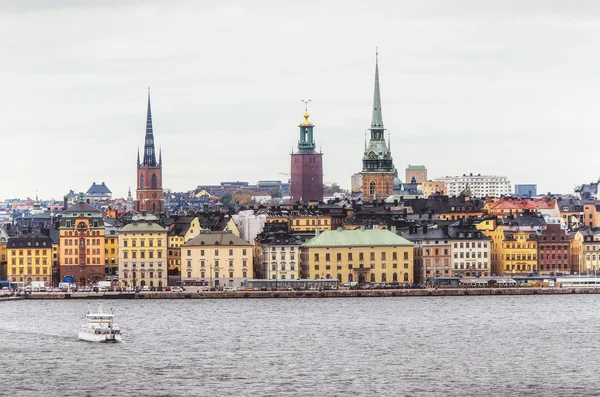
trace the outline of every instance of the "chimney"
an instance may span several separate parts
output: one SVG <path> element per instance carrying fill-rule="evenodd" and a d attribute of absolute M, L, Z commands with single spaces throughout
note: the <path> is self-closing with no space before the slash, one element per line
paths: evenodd
<path fill-rule="evenodd" d="M 320 230 L 321 229 L 317 228 L 315 230 L 315 237 L 318 237 L 320 234 Z"/>
<path fill-rule="evenodd" d="M 422 226 L 423 235 L 424 234 L 426 234 L 428 229 L 427 230 L 427 226 L 426 224 Z"/>
<path fill-rule="evenodd" d="M 447 224 L 442 226 L 442 231 L 443 229 L 444 234 L 448 235 L 449 233 L 449 228 Z"/>
<path fill-rule="evenodd" d="M 397 229 L 395 225 L 392 225 L 390 231 L 395 234 L 397 233 Z"/>

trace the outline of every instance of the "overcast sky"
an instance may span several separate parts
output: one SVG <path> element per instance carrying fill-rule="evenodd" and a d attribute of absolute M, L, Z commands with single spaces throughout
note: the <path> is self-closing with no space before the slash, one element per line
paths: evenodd
<path fill-rule="evenodd" d="M 92 183 L 105 181 L 115 196 L 126 196 L 128 187 L 135 189 L 136 150 L 144 143 L 147 86 L 151 86 L 155 142 L 163 151 L 163 186 L 180 192 L 200 185 L 236 180 L 252 182 L 269 179 L 286 179 L 290 169 L 290 151 L 296 144 L 303 111 L 302 99 L 312 99 L 309 109 L 317 143 L 324 153 L 324 180 L 350 188 L 350 175 L 361 170 L 365 131 L 370 126 L 375 47 L 379 46 L 383 121 L 391 135 L 393 159 L 402 179 L 407 164 L 425 164 L 431 177 L 469 173 L 506 175 L 514 183 L 538 183 L 538 191 L 571 192 L 574 185 L 598 179 L 600 167 L 597 151 L 600 122 L 600 2 L 551 0 L 530 1 L 345 1 L 166 1 L 0 0 L 0 135 L 1 141 L 0 198 L 36 196 L 59 199 L 70 190 L 86 191 Z"/>

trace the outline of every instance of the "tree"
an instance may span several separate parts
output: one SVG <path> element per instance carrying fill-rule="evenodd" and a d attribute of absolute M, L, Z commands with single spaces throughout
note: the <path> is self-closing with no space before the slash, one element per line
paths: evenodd
<path fill-rule="evenodd" d="M 221 196 L 220 200 L 223 206 L 228 207 L 232 200 L 232 196 L 230 193 L 226 193 Z"/>
<path fill-rule="evenodd" d="M 325 185 L 324 188 L 324 193 L 327 195 L 333 195 L 334 193 L 343 192 L 343 190 L 338 184 L 334 182 L 329 186 Z"/>
<path fill-rule="evenodd" d="M 277 187 L 272 189 L 271 189 L 270 193 L 271 197 L 276 198 L 280 198 L 282 197 L 282 193 L 281 188 Z"/>

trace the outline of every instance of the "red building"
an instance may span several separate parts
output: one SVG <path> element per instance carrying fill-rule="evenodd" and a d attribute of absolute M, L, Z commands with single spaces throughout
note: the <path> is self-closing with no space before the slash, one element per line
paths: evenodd
<path fill-rule="evenodd" d="M 162 187 L 162 156 L 160 152 L 158 163 L 156 160 L 151 111 L 150 95 L 148 92 L 148 99 L 147 120 L 143 161 L 140 163 L 140 156 L 138 150 L 137 169 L 137 185 L 135 207 L 137 212 L 146 211 L 152 213 L 156 213 L 163 212 L 165 208 Z"/>
<path fill-rule="evenodd" d="M 569 273 L 571 268 L 570 255 L 570 245 L 573 237 L 569 235 L 566 230 L 562 229 L 560 224 L 546 224 L 542 226 L 541 235 L 538 240 L 538 269 L 541 274 L 547 274 L 551 272 L 556 272 Z"/>
<path fill-rule="evenodd" d="M 306 107 L 304 115 L 305 120 L 299 125 L 300 131 L 300 138 L 298 144 L 298 151 L 291 154 L 291 194 L 293 202 L 321 202 L 323 199 L 323 165 L 322 158 L 323 154 L 315 151 L 315 144 L 313 134 L 313 124 L 308 121 L 309 115 Z"/>

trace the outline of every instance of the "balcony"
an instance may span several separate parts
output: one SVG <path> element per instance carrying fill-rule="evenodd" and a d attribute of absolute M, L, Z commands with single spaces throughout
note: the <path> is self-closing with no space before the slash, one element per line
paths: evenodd
<path fill-rule="evenodd" d="M 368 272 L 372 270 L 371 267 L 365 267 L 362 265 L 358 266 L 360 267 L 353 267 L 352 270 L 355 271 L 359 272 L 359 273 L 363 272 L 364 273 Z"/>

